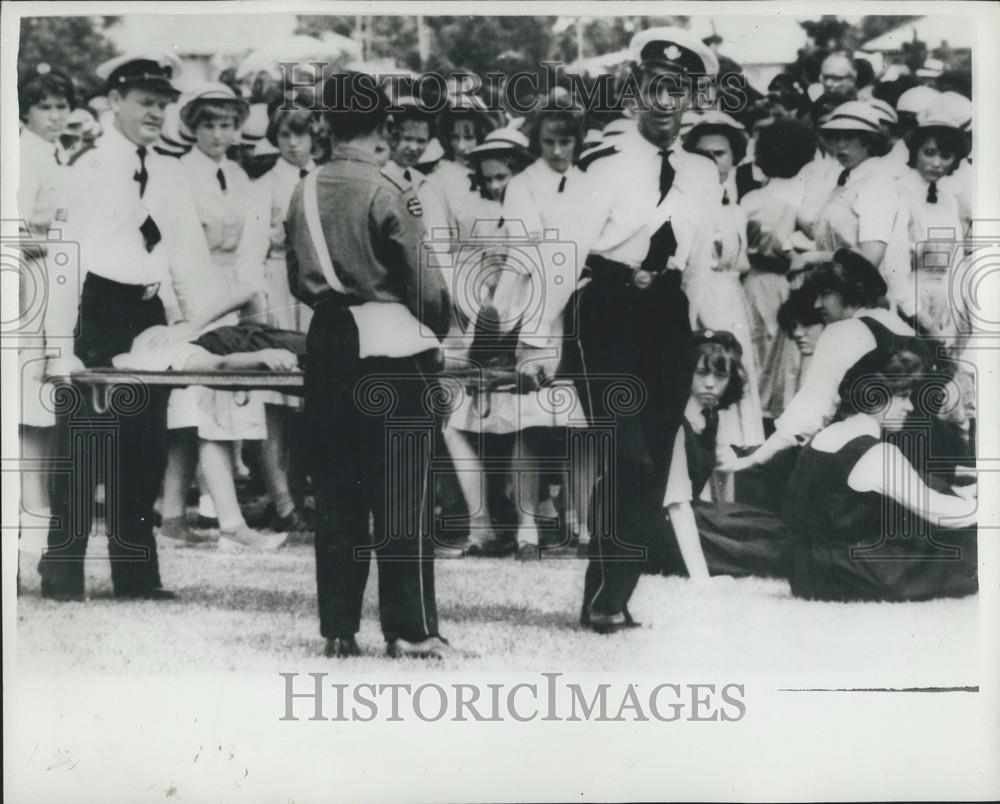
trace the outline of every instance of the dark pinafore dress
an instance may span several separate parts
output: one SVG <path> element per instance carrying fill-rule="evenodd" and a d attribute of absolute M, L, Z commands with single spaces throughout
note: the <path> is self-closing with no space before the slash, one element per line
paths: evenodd
<path fill-rule="evenodd" d="M 978 591 L 976 529 L 941 530 L 907 513 L 889 499 L 875 492 L 858 492 L 849 487 L 847 480 L 856 464 L 880 439 L 865 434 L 849 441 L 834 453 L 821 452 L 810 445 L 804 448 L 789 483 L 783 514 L 793 539 L 789 578 L 794 596 L 810 599 L 841 601 L 901 601 L 964 596 Z"/>

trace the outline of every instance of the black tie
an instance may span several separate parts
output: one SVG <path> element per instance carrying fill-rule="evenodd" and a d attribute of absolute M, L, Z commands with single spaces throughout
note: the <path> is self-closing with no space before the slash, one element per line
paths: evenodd
<path fill-rule="evenodd" d="M 409 169 L 405 169 L 403 175 L 404 177 L 407 182 L 412 182 L 412 178 Z"/>
<path fill-rule="evenodd" d="M 657 273 L 666 269 L 669 258 L 675 256 L 678 244 L 669 219 L 651 236 L 648 252 L 641 265 L 641 269 L 652 273 Z"/>
<path fill-rule="evenodd" d="M 141 146 L 136 149 L 140 162 L 140 168 L 134 175 L 134 180 L 139 183 L 140 198 L 143 197 L 149 178 L 145 163 L 145 159 L 147 154 L 147 150 L 145 146 Z"/>
<path fill-rule="evenodd" d="M 476 173 L 469 173 L 470 183 L 470 192 L 475 192 L 479 190 L 479 188 Z"/>
<path fill-rule="evenodd" d="M 567 180 L 565 176 L 563 176 L 560 181 L 558 188 L 558 193 L 564 192 L 566 184 L 566 180 Z"/>
<path fill-rule="evenodd" d="M 309 173 L 308 169 L 302 168 L 301 168 L 299 172 L 300 179 L 301 179 L 305 178 L 308 174 Z"/>
<path fill-rule="evenodd" d="M 932 181 L 929 185 L 926 199 L 928 203 L 936 204 L 938 200 L 936 182 Z"/>
<path fill-rule="evenodd" d="M 723 190 L 725 191 L 724 192 L 722 200 L 722 205 L 726 206 L 730 204 L 730 200 L 728 195 L 728 191 Z"/>
<path fill-rule="evenodd" d="M 849 177 L 850 173 L 850 169 L 846 169 L 841 172 L 838 178 L 837 182 L 837 186 L 841 187 L 845 185 Z"/>
<path fill-rule="evenodd" d="M 225 176 L 223 171 L 220 167 L 216 174 L 222 192 L 226 192 L 227 186 Z"/>
<path fill-rule="evenodd" d="M 659 178 L 659 185 L 660 197 L 657 206 L 662 203 L 672 186 L 675 175 L 675 171 L 669 160 L 670 152 L 664 150 L 659 152 L 661 156 L 661 166 Z"/>

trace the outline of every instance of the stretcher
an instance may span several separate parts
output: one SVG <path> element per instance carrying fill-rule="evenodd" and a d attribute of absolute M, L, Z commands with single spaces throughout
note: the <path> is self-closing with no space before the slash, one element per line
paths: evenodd
<path fill-rule="evenodd" d="M 214 389 L 247 393 L 256 390 L 275 390 L 292 395 L 303 394 L 304 376 L 301 370 L 285 371 L 256 370 L 176 371 L 171 370 L 157 371 L 108 368 L 90 368 L 48 378 L 53 385 L 66 384 L 90 389 L 92 406 L 95 412 L 102 415 L 108 411 L 108 397 L 115 387 L 139 385 L 161 387 L 169 389 L 202 386 Z M 447 365 L 437 377 L 439 383 L 453 386 L 457 383 L 470 395 L 475 410 L 482 416 L 489 416 L 489 398 L 492 393 L 514 392 L 517 388 L 517 376 L 513 369 L 489 367 L 464 362 Z"/>

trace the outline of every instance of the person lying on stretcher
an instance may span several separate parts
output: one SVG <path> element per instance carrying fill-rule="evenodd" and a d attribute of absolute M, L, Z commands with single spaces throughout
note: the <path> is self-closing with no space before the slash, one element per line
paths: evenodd
<path fill-rule="evenodd" d="M 136 337 L 129 352 L 115 357 L 112 361 L 114 368 L 157 371 L 272 370 L 277 371 L 292 371 L 300 368 L 300 359 L 305 351 L 305 334 L 256 324 L 242 323 L 234 326 L 220 327 L 203 334 L 192 333 L 193 339 L 189 341 L 179 341 L 171 337 L 171 328 L 163 326 L 151 327 Z"/>

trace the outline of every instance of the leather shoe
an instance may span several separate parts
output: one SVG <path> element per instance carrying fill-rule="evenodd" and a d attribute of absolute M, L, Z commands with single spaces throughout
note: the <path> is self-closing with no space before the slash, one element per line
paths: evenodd
<path fill-rule="evenodd" d="M 115 591 L 114 595 L 116 599 L 135 600 L 166 601 L 175 600 L 179 597 L 175 592 L 158 587 L 149 589 L 121 591 Z"/>
<path fill-rule="evenodd" d="M 526 543 L 518 546 L 516 553 L 516 560 L 521 561 L 536 561 L 540 559 L 539 545 Z"/>
<path fill-rule="evenodd" d="M 88 598 L 83 590 L 76 590 L 58 586 L 43 580 L 41 587 L 41 596 L 46 599 L 52 600 L 58 602 L 86 602 Z"/>
<path fill-rule="evenodd" d="M 328 658 L 344 658 L 358 656 L 362 653 L 355 639 L 352 635 L 351 637 L 333 638 L 327 638 L 324 650 L 324 656 Z"/>
<path fill-rule="evenodd" d="M 442 659 L 451 654 L 453 650 L 445 639 L 438 637 L 429 637 L 419 642 L 410 642 L 400 639 L 391 640 L 387 644 L 387 653 L 390 658 L 407 658 Z"/>

